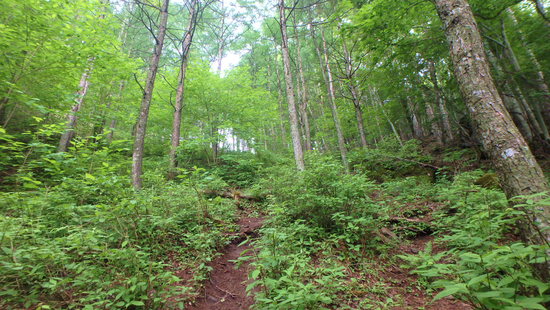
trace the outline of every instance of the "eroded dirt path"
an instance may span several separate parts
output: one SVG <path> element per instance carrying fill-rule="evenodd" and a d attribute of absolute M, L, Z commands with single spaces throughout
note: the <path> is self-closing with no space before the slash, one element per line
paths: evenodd
<path fill-rule="evenodd" d="M 255 238 L 257 236 L 255 231 L 262 226 L 263 218 L 252 218 L 244 216 L 237 223 L 240 228 L 237 238 L 223 250 L 223 255 L 218 257 L 212 261 L 210 265 L 213 269 L 210 273 L 210 279 L 204 282 L 204 288 L 202 294 L 196 298 L 195 305 L 189 307 L 189 309 L 221 309 L 225 310 L 242 309 L 247 309 L 254 303 L 253 296 L 247 296 L 245 289 L 250 282 L 248 279 L 248 274 L 250 270 L 249 262 L 243 262 L 237 270 L 235 262 L 239 257 L 243 251 L 252 248 L 248 242 L 240 246 L 238 245 L 248 238 Z M 247 253 L 246 256 L 253 255 Z"/>

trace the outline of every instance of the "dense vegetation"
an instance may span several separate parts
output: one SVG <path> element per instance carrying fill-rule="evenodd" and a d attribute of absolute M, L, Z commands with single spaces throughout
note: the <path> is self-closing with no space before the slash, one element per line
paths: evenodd
<path fill-rule="evenodd" d="M 545 1 L 469 1 L 472 14 L 446 20 L 455 11 L 445 11 L 447 2 L 466 9 L 466 0 L 409 2 L 396 0 L 264 2 L 253 0 L 124 1 L 3 0 L 0 21 L 0 309 L 183 309 L 193 304 L 211 270 L 210 262 L 236 237 L 238 217 L 259 215 L 265 219 L 251 250 L 244 252 L 238 261 L 251 261 L 249 293 L 254 295 L 257 309 L 444 309 L 449 302 L 467 309 L 544 309 L 550 304 L 549 247 L 550 201 L 548 197 L 550 96 L 545 78 L 550 72 L 548 36 L 550 27 Z M 466 37 L 458 26 L 463 24 L 478 36 Z"/>

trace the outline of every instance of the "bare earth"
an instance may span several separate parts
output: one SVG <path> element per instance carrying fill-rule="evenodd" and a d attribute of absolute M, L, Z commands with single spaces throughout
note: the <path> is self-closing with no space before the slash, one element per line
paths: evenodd
<path fill-rule="evenodd" d="M 240 309 L 248 309 L 254 303 L 253 296 L 247 296 L 245 289 L 250 282 L 248 279 L 248 274 L 250 270 L 248 261 L 243 263 L 235 270 L 236 263 L 232 262 L 237 260 L 243 251 L 251 248 L 249 242 L 239 246 L 244 241 L 248 238 L 253 238 L 257 237 L 255 231 L 262 226 L 262 218 L 253 218 L 243 217 L 237 223 L 240 227 L 239 236 L 228 246 L 224 250 L 222 255 L 213 260 L 210 265 L 213 269 L 210 273 L 210 280 L 204 281 L 204 289 L 201 295 L 195 300 L 196 304 L 188 309 L 210 309 L 214 310 L 219 309 L 227 310 Z M 252 255 L 252 252 L 246 252 L 246 256 Z"/>

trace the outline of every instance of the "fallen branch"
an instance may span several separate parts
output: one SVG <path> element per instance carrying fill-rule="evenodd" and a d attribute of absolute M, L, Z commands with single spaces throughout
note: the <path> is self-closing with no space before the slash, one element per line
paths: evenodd
<path fill-rule="evenodd" d="M 237 296 L 239 296 L 239 294 L 235 294 L 225 290 L 219 287 L 215 284 L 213 283 L 211 279 L 209 279 L 210 283 L 213 285 L 219 290 L 223 292 L 227 295 L 231 296 L 233 298 Z"/>
<path fill-rule="evenodd" d="M 244 195 L 237 192 L 221 191 L 203 191 L 202 193 L 206 195 L 211 195 L 218 196 L 226 198 L 230 198 L 238 200 L 235 198 L 237 197 L 244 199 L 251 200 L 256 202 L 266 197 L 264 196 L 266 195 Z"/>

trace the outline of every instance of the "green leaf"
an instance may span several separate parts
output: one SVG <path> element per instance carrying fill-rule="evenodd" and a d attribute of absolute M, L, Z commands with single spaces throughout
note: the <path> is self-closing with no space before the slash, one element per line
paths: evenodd
<path fill-rule="evenodd" d="M 461 283 L 458 283 L 444 290 L 435 296 L 434 301 L 450 295 L 452 295 L 456 293 L 461 292 L 467 293 L 468 291 L 465 284 Z"/>
<path fill-rule="evenodd" d="M 86 173 L 85 176 L 87 179 L 95 180 L 95 177 L 92 175 L 88 173 Z"/>
<path fill-rule="evenodd" d="M 477 298 L 482 299 L 495 297 L 499 297 L 503 293 L 499 291 L 488 291 L 486 292 L 475 292 L 473 293 Z"/>
<path fill-rule="evenodd" d="M 473 285 L 478 283 L 483 280 L 487 278 L 487 276 L 485 273 L 484 275 L 478 276 L 472 279 L 468 282 L 467 286 L 470 287 Z"/>
<path fill-rule="evenodd" d="M 130 303 L 131 305 L 140 306 L 144 306 L 145 304 L 141 301 L 131 301 Z"/>

